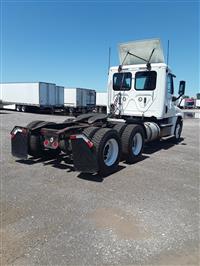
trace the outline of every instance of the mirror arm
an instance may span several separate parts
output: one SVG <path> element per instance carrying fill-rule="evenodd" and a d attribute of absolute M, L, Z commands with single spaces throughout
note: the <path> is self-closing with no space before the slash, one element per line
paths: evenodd
<path fill-rule="evenodd" d="M 179 97 L 173 96 L 172 97 L 172 102 L 175 102 L 178 98 L 179 100 Z"/>
<path fill-rule="evenodd" d="M 180 99 L 180 97 L 184 96 L 182 95 L 177 96 L 179 97 L 173 96 L 172 102 L 173 101 L 178 101 L 176 100 Z"/>

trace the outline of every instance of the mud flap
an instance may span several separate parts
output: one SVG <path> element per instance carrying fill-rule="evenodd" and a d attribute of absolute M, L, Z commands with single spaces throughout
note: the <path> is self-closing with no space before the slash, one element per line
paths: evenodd
<path fill-rule="evenodd" d="M 97 158 L 95 153 L 94 148 L 90 148 L 84 140 L 80 138 L 81 139 L 77 139 L 71 140 L 72 146 L 72 150 L 74 166 L 77 171 L 85 173 L 94 173 L 98 171 L 99 170 L 98 167 Z"/>
<path fill-rule="evenodd" d="M 13 156 L 22 159 L 27 159 L 28 157 L 28 142 L 29 136 L 28 129 L 20 127 L 15 127 L 11 132 L 11 152 Z"/>

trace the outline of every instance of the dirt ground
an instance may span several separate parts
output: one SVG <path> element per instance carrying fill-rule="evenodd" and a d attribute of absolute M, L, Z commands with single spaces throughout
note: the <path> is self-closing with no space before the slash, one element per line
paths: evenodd
<path fill-rule="evenodd" d="M 1 150 L 1 192 L 0 197 L 1 225 L 0 229 L 1 251 L 1 265 L 127 265 L 200 265 L 199 250 L 199 125 L 199 119 L 188 118 L 184 120 L 184 127 L 181 142 L 176 145 L 169 140 L 151 144 L 145 146 L 143 160 L 129 166 L 124 162 L 120 163 L 119 171 L 103 179 L 96 175 L 85 175 L 75 172 L 72 165 L 62 155 L 57 159 L 30 159 L 26 161 L 17 160 L 11 156 L 10 137 L 9 133 L 14 125 L 24 125 L 33 120 L 63 121 L 65 117 L 4 111 L 0 113 L 1 125 L 1 136 L 0 140 Z"/>

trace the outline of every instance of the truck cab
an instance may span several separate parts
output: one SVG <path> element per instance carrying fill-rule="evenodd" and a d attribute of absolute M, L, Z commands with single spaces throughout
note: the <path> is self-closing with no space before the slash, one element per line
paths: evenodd
<path fill-rule="evenodd" d="M 147 70 L 145 64 L 137 65 L 123 66 L 122 71 L 118 73 L 118 67 L 113 67 L 110 69 L 109 76 L 108 90 L 109 100 L 109 104 L 108 108 L 109 112 L 112 112 L 112 104 L 116 104 L 117 98 L 121 97 L 121 102 L 116 111 L 116 115 L 120 113 L 123 116 L 150 117 L 156 117 L 157 119 L 161 119 L 173 116 L 175 113 L 175 106 L 172 100 L 174 92 L 173 80 L 174 76 L 170 70 L 168 69 L 167 65 L 163 63 L 157 64 L 151 64 L 151 70 Z"/>
<path fill-rule="evenodd" d="M 144 45 L 144 41 L 136 42 L 125 44 L 121 44 L 119 50 L 121 61 L 120 67 L 116 66 L 110 68 L 108 82 L 108 113 L 114 113 L 123 117 L 127 116 L 149 118 L 155 118 L 158 120 L 169 118 L 179 115 L 181 116 L 181 110 L 175 106 L 174 85 L 174 78 L 176 77 L 164 61 L 164 57 L 159 40 L 146 41 L 146 46 L 144 52 L 140 48 Z M 148 58 L 148 56 L 145 57 L 144 53 L 146 54 L 148 49 L 150 55 L 155 47 L 156 46 L 155 54 L 150 58 L 150 62 L 144 63 L 143 58 Z M 127 62 L 123 57 L 127 57 L 127 52 L 130 58 Z M 131 51 L 134 51 L 134 55 Z"/>

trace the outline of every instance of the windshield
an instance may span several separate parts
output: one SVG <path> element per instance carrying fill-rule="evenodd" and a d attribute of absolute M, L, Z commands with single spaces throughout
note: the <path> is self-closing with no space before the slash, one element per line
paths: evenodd
<path fill-rule="evenodd" d="M 123 73 L 115 73 L 113 76 L 113 90 L 117 91 L 121 91 L 122 90 L 126 91 L 131 89 L 132 79 L 132 74 L 130 72 L 127 72 Z"/>

